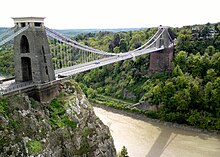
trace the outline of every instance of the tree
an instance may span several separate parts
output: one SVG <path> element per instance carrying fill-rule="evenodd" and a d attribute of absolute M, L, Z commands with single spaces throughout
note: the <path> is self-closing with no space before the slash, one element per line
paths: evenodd
<path fill-rule="evenodd" d="M 193 45 L 191 41 L 192 39 L 192 34 L 191 30 L 186 29 L 182 29 L 178 35 L 177 40 L 177 47 L 176 45 L 177 52 L 181 51 L 182 49 L 182 51 L 191 52 L 193 51 Z"/>
<path fill-rule="evenodd" d="M 88 88 L 87 90 L 87 94 L 88 98 L 94 98 L 96 96 L 97 92 L 98 91 L 91 89 L 93 88 Z"/>
<path fill-rule="evenodd" d="M 185 51 L 180 51 L 176 56 L 174 60 L 175 65 L 178 65 L 185 73 L 187 66 L 187 55 Z"/>
<path fill-rule="evenodd" d="M 120 52 L 126 52 L 128 50 L 126 41 L 124 40 L 126 39 L 121 39 L 119 45 Z"/>
<path fill-rule="evenodd" d="M 212 68 L 216 70 L 215 71 L 219 74 L 220 74 L 220 53 L 216 53 L 212 56 L 211 60 Z"/>
<path fill-rule="evenodd" d="M 203 26 L 197 25 L 192 27 L 176 28 L 174 30 L 178 36 L 176 49 L 178 53 L 175 56 L 174 61 L 175 67 L 173 70 L 172 75 L 156 74 L 151 76 L 147 75 L 149 55 L 137 57 L 135 61 L 128 60 L 119 62 L 87 72 L 79 76 L 78 80 L 86 85 L 89 89 L 89 95 L 93 95 L 93 91 L 90 89 L 96 89 L 100 94 L 104 94 L 122 99 L 128 99 L 128 92 L 137 97 L 132 100 L 135 101 L 147 101 L 151 104 L 156 106 L 157 111 L 152 111 L 157 113 L 161 119 L 174 122 L 185 123 L 198 126 L 204 128 L 212 127 L 220 130 L 220 121 L 218 120 L 220 117 L 220 88 L 219 90 L 220 84 L 219 78 L 220 74 L 220 53 L 217 51 L 220 50 L 220 36 L 218 31 L 212 39 L 205 30 L 201 34 Z M 140 46 L 148 40 L 156 31 L 155 27 L 154 29 L 150 29 L 126 32 L 122 32 L 106 34 L 100 34 L 93 37 L 86 38 L 82 41 L 99 49 L 110 49 L 110 51 L 117 53 L 121 51 L 132 50 Z M 214 28 L 214 25 L 210 24 L 205 26 L 210 30 Z M 80 57 L 74 56 L 75 53 L 71 55 L 77 60 Z M 215 29 L 219 29 L 219 23 Z"/>
<path fill-rule="evenodd" d="M 14 74 L 14 60 L 13 58 L 14 54 L 12 50 L 8 49 L 6 50 L 5 50 L 2 52 L 0 52 L 0 75 L 7 76 L 13 76 Z"/>
<path fill-rule="evenodd" d="M 213 88 L 212 82 L 208 82 L 205 87 L 204 92 L 204 99 L 205 109 L 211 110 L 210 109 L 213 103 L 212 100 L 213 90 L 212 92 Z"/>
<path fill-rule="evenodd" d="M 209 46 L 205 49 L 205 53 L 206 53 L 210 56 L 212 56 L 215 52 L 215 47 L 213 46 Z"/>
<path fill-rule="evenodd" d="M 141 46 L 141 36 L 138 34 L 136 34 L 132 37 L 131 42 L 131 48 L 134 49 L 135 49 Z"/>
<path fill-rule="evenodd" d="M 201 105 L 203 104 L 201 99 L 202 95 L 201 89 L 201 85 L 198 79 L 195 78 L 194 80 L 193 77 L 189 77 L 188 80 L 189 80 L 188 87 L 187 87 L 189 91 L 190 95 L 190 97 L 191 101 L 190 99 L 189 109 L 195 109 L 204 107 Z"/>
<path fill-rule="evenodd" d="M 171 104 L 175 104 L 176 108 L 177 111 L 181 111 L 185 112 L 188 111 L 190 102 L 191 100 L 190 94 L 188 89 L 182 89 L 184 90 L 180 90 L 175 93 L 173 97 L 171 97 L 171 101 L 174 102 Z"/>
<path fill-rule="evenodd" d="M 119 53 L 120 51 L 120 49 L 117 45 L 113 50 L 114 53 Z"/>
<path fill-rule="evenodd" d="M 216 34 L 216 37 L 214 39 L 214 44 L 213 45 L 215 46 L 216 50 L 220 51 L 220 34 L 219 32 L 217 36 Z"/>
<path fill-rule="evenodd" d="M 178 76 L 173 78 L 174 81 L 176 86 L 174 87 L 178 90 L 181 90 L 185 88 L 187 88 L 189 81 L 183 74 L 182 76 Z"/>
<path fill-rule="evenodd" d="M 162 97 L 163 99 L 162 95 L 163 91 L 162 84 L 158 84 L 151 89 L 149 90 L 151 91 L 147 92 L 146 97 L 148 101 L 154 105 L 156 105 L 156 107 L 157 111 L 158 111 L 160 103 L 162 102 Z"/>
<path fill-rule="evenodd" d="M 204 55 L 200 57 L 201 61 L 200 59 L 200 67 L 201 71 L 200 71 L 202 78 L 206 75 L 207 71 L 211 66 L 211 62 L 210 57 L 206 52 Z"/>
<path fill-rule="evenodd" d="M 188 72 L 192 74 L 194 76 L 201 76 L 202 74 L 202 70 L 201 61 L 202 61 L 200 53 L 195 54 L 197 55 L 190 54 L 188 58 Z"/>
<path fill-rule="evenodd" d="M 207 72 L 207 73 L 204 79 L 205 82 L 209 82 L 207 81 L 213 82 L 215 79 L 217 75 L 217 74 L 214 69 L 210 68 L 212 69 L 208 69 Z"/>
<path fill-rule="evenodd" d="M 165 82 L 165 84 L 163 88 L 163 96 L 162 100 L 166 108 L 167 107 L 168 107 L 170 100 L 170 99 L 174 94 L 176 90 L 175 91 L 175 87 L 173 83 L 174 82 L 172 82 L 168 80 Z"/>
<path fill-rule="evenodd" d="M 190 115 L 187 120 L 190 125 L 199 126 L 201 117 L 198 111 L 196 110 L 191 110 L 190 113 Z"/>
<path fill-rule="evenodd" d="M 179 76 L 183 76 L 183 73 L 179 65 L 178 65 L 174 68 L 173 73 L 173 77 Z"/>
<path fill-rule="evenodd" d="M 115 33 L 117 34 L 114 34 L 114 36 L 109 46 L 109 48 L 112 52 L 113 50 L 116 46 L 119 46 L 120 41 L 120 37 L 119 33 Z"/>
<path fill-rule="evenodd" d="M 128 154 L 127 149 L 124 145 L 121 151 L 121 153 L 120 151 L 118 157 L 129 157 Z"/>
<path fill-rule="evenodd" d="M 206 39 L 209 35 L 209 33 L 210 31 L 208 26 L 206 26 L 202 29 L 201 34 L 201 36 Z"/>
<path fill-rule="evenodd" d="M 220 108 L 220 77 L 217 77 L 214 82 L 213 85 L 213 87 L 212 94 L 213 92 L 212 97 L 213 103 L 211 107 L 212 107 L 212 111 L 216 114 L 219 115 L 220 113 L 219 114 Z"/>
<path fill-rule="evenodd" d="M 220 32 L 220 28 L 219 24 L 215 24 L 214 28 L 217 34 L 218 33 Z"/>

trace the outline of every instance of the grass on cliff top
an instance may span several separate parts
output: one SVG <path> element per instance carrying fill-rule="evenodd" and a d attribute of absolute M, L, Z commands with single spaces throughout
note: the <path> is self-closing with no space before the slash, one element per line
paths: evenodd
<path fill-rule="evenodd" d="M 53 126 L 59 127 L 68 126 L 72 128 L 76 128 L 77 125 L 78 124 L 70 119 L 69 118 L 66 114 L 66 110 L 64 108 L 64 102 L 63 102 L 58 99 L 54 99 L 48 106 L 50 113 L 49 120 Z"/>
<path fill-rule="evenodd" d="M 7 116 L 9 111 L 8 110 L 8 103 L 6 99 L 5 98 L 1 98 L 0 96 L 0 114 L 1 114 L 6 117 Z"/>
<path fill-rule="evenodd" d="M 27 145 L 29 154 L 37 154 L 42 151 L 42 146 L 41 142 L 34 140 L 32 140 L 28 142 Z"/>
<path fill-rule="evenodd" d="M 53 126 L 58 127 L 69 126 L 67 127 L 75 128 L 77 127 L 77 123 L 70 119 L 66 113 L 66 109 L 65 108 L 69 101 L 74 101 L 73 98 L 75 97 L 74 94 L 75 90 L 79 95 L 79 93 L 82 94 L 82 92 L 78 84 L 74 81 L 71 80 L 67 80 L 63 83 L 66 89 L 64 90 L 67 90 L 65 94 L 65 92 L 61 92 L 57 98 L 53 100 L 52 101 L 48 106 L 48 108 L 50 112 L 49 120 Z M 67 92 L 70 92 L 68 95 Z"/>

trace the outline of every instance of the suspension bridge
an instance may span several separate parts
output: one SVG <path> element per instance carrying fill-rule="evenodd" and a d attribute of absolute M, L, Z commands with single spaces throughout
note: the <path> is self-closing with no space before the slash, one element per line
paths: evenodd
<path fill-rule="evenodd" d="M 161 68 L 168 67 L 172 58 L 174 42 L 169 33 L 168 28 L 160 26 L 154 35 L 144 44 L 138 48 L 127 52 L 114 53 L 102 51 L 82 44 L 62 34 L 57 31 L 44 26 L 44 18 L 38 17 L 23 17 L 21 18 L 13 18 L 14 20 L 15 26 L 0 34 L 0 49 L 3 53 L 8 49 L 14 46 L 14 62 L 15 76 L 11 79 L 1 81 L 0 88 L 0 95 L 6 95 L 18 91 L 31 90 L 37 86 L 39 88 L 43 86 L 48 86 L 60 80 L 64 77 L 68 77 L 72 75 L 80 73 L 96 68 L 117 62 L 130 59 L 134 59 L 139 56 L 150 53 L 151 55 L 150 68 L 154 70 Z"/>

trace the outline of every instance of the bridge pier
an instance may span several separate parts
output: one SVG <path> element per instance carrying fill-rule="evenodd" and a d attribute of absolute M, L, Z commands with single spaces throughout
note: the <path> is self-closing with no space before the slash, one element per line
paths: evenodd
<path fill-rule="evenodd" d="M 55 98 L 55 97 L 59 95 L 60 92 L 61 82 L 60 80 L 56 80 L 48 83 L 40 84 L 33 84 L 20 89 L 19 90 L 11 91 L 4 93 L 3 96 L 6 97 L 17 95 L 24 93 L 26 93 L 28 96 L 33 98 L 38 101 L 43 103 L 48 102 L 49 102 Z"/>
<path fill-rule="evenodd" d="M 56 81 L 50 83 L 37 85 L 34 90 L 33 93 L 30 93 L 29 96 L 40 102 L 49 102 L 55 98 L 55 97 L 59 95 L 60 87 L 60 82 Z"/>
<path fill-rule="evenodd" d="M 154 52 L 150 53 L 150 59 L 149 74 L 152 74 L 158 72 L 170 70 L 172 69 L 172 67 L 171 63 L 173 58 L 173 54 L 174 48 L 173 43 L 170 42 L 170 38 L 168 30 L 168 27 L 162 27 L 164 30 L 164 32 L 159 40 L 157 40 L 156 45 L 157 48 L 161 48 L 163 45 L 164 49 Z M 172 43 L 172 47 L 171 45 Z"/>
<path fill-rule="evenodd" d="M 174 48 L 172 47 L 168 48 L 166 48 L 162 50 L 157 51 L 150 54 L 150 59 L 149 74 L 152 74 L 157 72 L 168 71 L 172 69 L 172 63 L 171 63 L 173 58 L 173 54 Z"/>

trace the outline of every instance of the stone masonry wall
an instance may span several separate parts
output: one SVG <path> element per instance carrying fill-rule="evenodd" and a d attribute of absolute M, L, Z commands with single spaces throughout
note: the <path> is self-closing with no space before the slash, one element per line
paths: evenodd
<path fill-rule="evenodd" d="M 150 56 L 150 60 L 149 73 L 151 74 L 157 72 L 168 70 L 172 69 L 171 68 L 171 62 L 173 58 L 173 48 L 166 48 L 166 49 L 151 53 Z"/>

